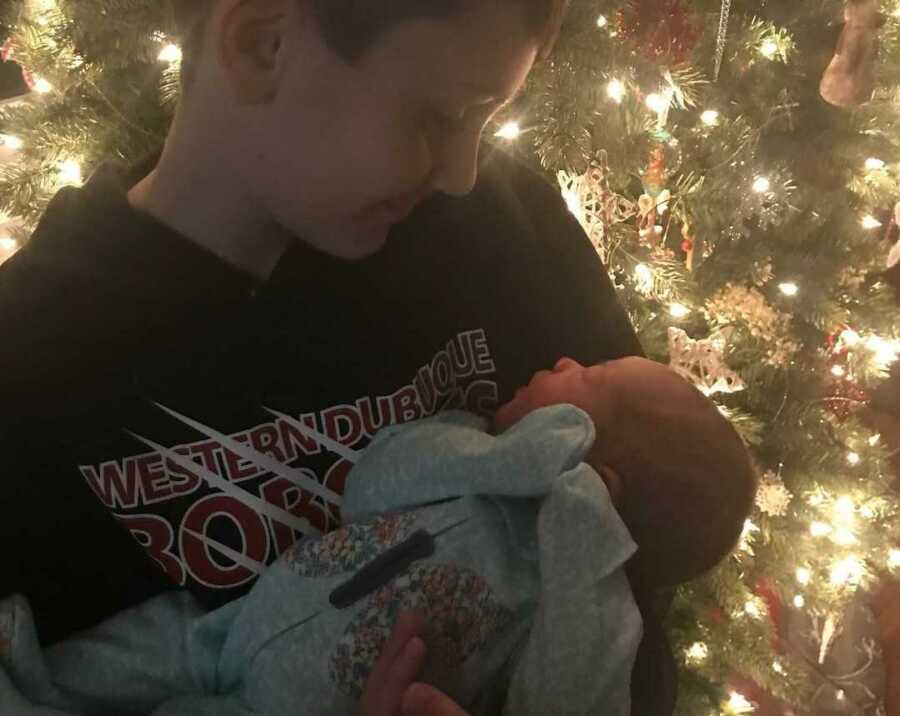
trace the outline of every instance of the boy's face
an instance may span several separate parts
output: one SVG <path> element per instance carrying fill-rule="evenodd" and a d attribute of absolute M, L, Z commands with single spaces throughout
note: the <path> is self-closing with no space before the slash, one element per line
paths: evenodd
<path fill-rule="evenodd" d="M 513 3 L 483 2 L 472 12 L 450 20 L 406 22 L 383 35 L 356 65 L 347 65 L 325 45 L 306 3 L 293 1 L 278 28 L 278 80 L 271 102 L 236 105 L 237 133 L 245 138 L 247 192 L 260 213 L 293 235 L 330 254 L 349 259 L 366 257 L 384 246 L 390 226 L 403 220 L 422 199 L 435 192 L 462 196 L 473 189 L 480 138 L 487 121 L 522 87 L 537 54 L 537 41 L 527 36 Z"/>

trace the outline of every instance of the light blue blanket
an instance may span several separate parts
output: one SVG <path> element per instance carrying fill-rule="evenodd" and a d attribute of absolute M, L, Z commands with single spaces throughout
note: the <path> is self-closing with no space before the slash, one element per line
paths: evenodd
<path fill-rule="evenodd" d="M 401 610 L 419 609 L 429 613 L 429 659 L 424 677 L 476 715 L 504 713 L 514 716 L 629 714 L 629 678 L 641 633 L 640 617 L 622 567 L 636 548 L 597 473 L 583 461 L 594 440 L 591 418 L 574 406 L 552 406 L 532 413 L 500 437 L 488 435 L 486 421 L 466 413 L 450 412 L 414 423 L 386 428 L 377 435 L 349 476 L 342 509 L 346 527 L 320 538 L 301 540 L 267 570 L 247 596 L 213 612 L 203 613 L 186 592 L 169 593 L 120 615 L 90 631 L 41 652 L 27 603 L 17 596 L 0 604 L 0 713 L 21 716 L 79 715 L 228 716 L 351 716 L 370 669 Z"/>

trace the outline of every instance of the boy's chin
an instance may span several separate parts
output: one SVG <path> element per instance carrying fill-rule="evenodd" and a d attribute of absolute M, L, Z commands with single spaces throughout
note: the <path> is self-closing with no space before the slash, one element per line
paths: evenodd
<path fill-rule="evenodd" d="M 301 239 L 319 251 L 330 256 L 343 260 L 356 261 L 368 258 L 379 252 L 386 245 L 390 231 L 390 226 L 382 226 L 368 227 L 351 224 L 346 226 L 323 232 L 317 235 L 308 235 L 299 234 Z"/>

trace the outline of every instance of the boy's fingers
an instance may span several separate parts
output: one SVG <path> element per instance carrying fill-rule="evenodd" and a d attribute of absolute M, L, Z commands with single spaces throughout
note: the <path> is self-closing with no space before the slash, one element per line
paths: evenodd
<path fill-rule="evenodd" d="M 404 691 L 415 679 L 424 664 L 425 656 L 425 645 L 419 635 L 425 630 L 425 616 L 419 613 L 403 613 L 393 630 L 369 676 L 359 707 L 359 716 L 398 716 Z"/>
<path fill-rule="evenodd" d="M 377 679 L 382 679 L 403 651 L 410 639 L 423 633 L 425 628 L 425 615 L 414 611 L 401 614 L 370 675 L 370 680 Z"/>
<path fill-rule="evenodd" d="M 408 688 L 416 679 L 425 663 L 426 650 L 425 645 L 420 637 L 414 636 L 408 642 L 385 674 L 380 697 L 381 704 L 379 713 L 395 715 L 400 713 L 400 707 L 404 694 Z"/>

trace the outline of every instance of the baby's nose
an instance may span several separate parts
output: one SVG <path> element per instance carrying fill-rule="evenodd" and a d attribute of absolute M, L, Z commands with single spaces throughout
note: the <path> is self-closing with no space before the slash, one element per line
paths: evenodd
<path fill-rule="evenodd" d="M 563 357 L 558 360 L 555 365 L 553 369 L 554 372 L 558 372 L 568 370 L 574 368 L 581 368 L 580 364 L 576 361 L 572 359 L 567 357 Z"/>

